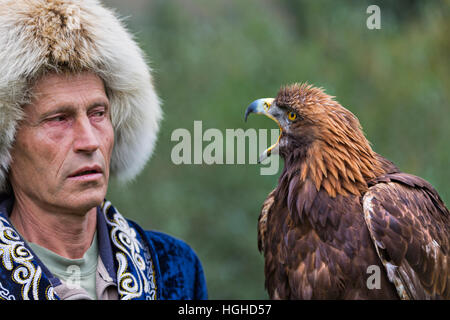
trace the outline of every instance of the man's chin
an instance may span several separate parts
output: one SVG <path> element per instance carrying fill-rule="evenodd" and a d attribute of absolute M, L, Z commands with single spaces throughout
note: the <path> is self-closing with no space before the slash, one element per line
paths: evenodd
<path fill-rule="evenodd" d="M 87 190 L 83 192 L 76 192 L 71 194 L 67 199 L 65 203 L 66 207 L 71 209 L 75 212 L 82 214 L 86 213 L 92 209 L 102 204 L 106 195 L 106 190 Z"/>

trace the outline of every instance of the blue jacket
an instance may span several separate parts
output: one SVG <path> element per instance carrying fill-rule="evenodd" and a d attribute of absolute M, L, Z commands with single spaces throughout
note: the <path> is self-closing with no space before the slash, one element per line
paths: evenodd
<path fill-rule="evenodd" d="M 163 233 L 154 231 L 145 231 L 148 241 L 152 243 L 155 249 L 155 254 L 158 258 L 158 266 L 161 284 L 161 294 L 160 299 L 171 300 L 185 300 L 189 299 L 200 300 L 207 299 L 207 288 L 201 263 L 196 254 L 185 242 Z"/>

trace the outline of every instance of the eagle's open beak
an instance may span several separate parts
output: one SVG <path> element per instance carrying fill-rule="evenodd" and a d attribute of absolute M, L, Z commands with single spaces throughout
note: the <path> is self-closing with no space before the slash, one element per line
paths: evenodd
<path fill-rule="evenodd" d="M 261 114 L 266 116 L 275 121 L 278 125 L 280 129 L 280 134 L 275 144 L 271 146 L 262 153 L 259 158 L 258 163 L 260 163 L 270 156 L 272 154 L 277 154 L 279 150 L 279 144 L 280 138 L 282 134 L 282 127 L 277 119 L 270 113 L 273 102 L 276 99 L 270 98 L 264 98 L 256 100 L 249 105 L 246 110 L 245 115 L 245 121 L 247 121 L 248 115 L 252 113 Z"/>

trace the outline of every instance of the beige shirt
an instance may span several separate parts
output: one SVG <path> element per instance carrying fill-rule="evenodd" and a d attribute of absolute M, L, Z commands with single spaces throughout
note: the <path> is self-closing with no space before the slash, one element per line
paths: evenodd
<path fill-rule="evenodd" d="M 118 296 L 117 285 L 109 275 L 100 257 L 99 256 L 98 261 L 96 275 L 96 288 L 97 300 L 118 300 Z M 89 295 L 85 289 L 81 288 L 73 288 L 64 283 L 54 288 L 56 295 L 62 300 L 93 300 Z"/>
<path fill-rule="evenodd" d="M 56 295 L 63 300 L 118 300 L 117 285 L 109 275 L 101 259 L 98 251 L 97 234 L 95 233 L 92 245 L 87 251 L 81 259 L 70 259 L 60 256 L 52 251 L 31 242 L 28 243 L 34 252 L 54 276 L 58 277 L 62 283 L 54 288 Z M 79 275 L 78 283 L 72 283 L 72 273 L 67 271 L 68 267 L 78 267 Z"/>

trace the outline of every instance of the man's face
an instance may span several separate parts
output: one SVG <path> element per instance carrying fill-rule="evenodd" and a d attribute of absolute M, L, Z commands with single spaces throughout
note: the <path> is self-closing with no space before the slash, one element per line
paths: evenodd
<path fill-rule="evenodd" d="M 34 97 L 31 104 L 24 106 L 25 117 L 19 126 L 11 154 L 10 179 L 16 197 L 23 197 L 31 200 L 41 208 L 50 210 L 86 212 L 102 202 L 106 194 L 109 176 L 110 159 L 114 142 L 114 135 L 110 115 L 110 107 L 101 78 L 91 73 L 67 75 L 54 73 L 46 75 L 39 80 L 33 88 Z"/>

